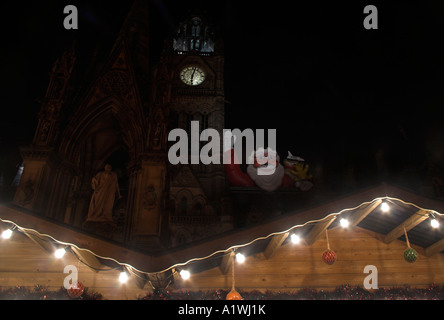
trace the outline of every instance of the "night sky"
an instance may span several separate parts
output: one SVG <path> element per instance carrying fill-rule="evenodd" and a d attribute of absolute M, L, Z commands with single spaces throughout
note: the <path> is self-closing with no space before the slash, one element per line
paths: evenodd
<path fill-rule="evenodd" d="M 314 167 L 321 165 L 331 181 L 338 180 L 352 167 L 359 183 L 363 185 L 376 182 L 380 179 L 403 181 L 400 177 L 408 170 L 422 180 L 434 162 L 436 175 L 444 177 L 442 159 L 444 89 L 444 2 L 432 1 L 426 3 L 398 1 L 344 3 L 339 1 L 300 3 L 285 1 L 260 2 L 254 1 L 174 1 L 150 0 L 151 62 L 155 63 L 160 53 L 163 39 L 171 33 L 186 14 L 196 8 L 205 10 L 214 23 L 216 34 L 225 40 L 226 128 L 277 129 L 277 150 L 284 158 L 288 150 L 306 159 Z M 18 146 L 31 144 L 37 122 L 36 117 L 48 84 L 48 74 L 54 61 L 75 38 L 86 51 L 99 42 L 112 44 L 132 1 L 44 1 L 1 3 L 1 45 L 2 77 L 0 129 L 1 169 L 5 175 L 13 174 L 19 159 Z M 63 29 L 63 8 L 71 3 L 79 9 L 79 30 Z M 368 3 L 378 7 L 378 30 L 367 30 L 363 28 L 364 8 Z M 377 154 L 384 155 L 387 172 L 381 176 L 375 160 Z"/>

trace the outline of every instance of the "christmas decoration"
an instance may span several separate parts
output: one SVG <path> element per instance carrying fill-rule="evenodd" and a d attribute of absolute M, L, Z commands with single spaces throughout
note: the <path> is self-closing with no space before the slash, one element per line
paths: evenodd
<path fill-rule="evenodd" d="M 226 300 L 242 300 L 242 296 L 235 290 L 231 290 L 228 294 L 227 293 Z"/>
<path fill-rule="evenodd" d="M 277 190 L 282 184 L 283 179 L 284 175 L 284 170 L 283 166 L 279 164 L 279 156 L 276 151 L 269 148 L 265 149 L 261 147 L 257 150 L 252 152 L 253 153 L 249 156 L 248 163 L 254 163 L 247 166 L 247 173 L 257 186 L 263 190 L 271 192 Z"/>
<path fill-rule="evenodd" d="M 292 155 L 290 151 L 288 151 L 288 156 L 283 162 L 285 170 L 285 176 L 290 178 L 294 186 L 302 191 L 306 191 L 310 190 L 313 186 L 312 175 L 308 173 L 309 165 L 305 163 L 305 160 L 299 157 Z"/>
<path fill-rule="evenodd" d="M 408 286 L 385 288 L 380 288 L 375 290 L 369 291 L 359 286 L 353 287 L 349 285 L 342 285 L 330 291 L 318 290 L 311 288 L 300 289 L 293 292 L 270 292 L 272 291 L 261 292 L 256 290 L 250 291 L 239 291 L 244 300 L 444 300 L 444 286 L 438 286 L 433 284 L 427 288 L 412 288 Z M 228 290 L 200 291 L 195 292 L 185 291 L 174 292 L 157 290 L 137 299 L 142 300 L 224 300 L 229 292 Z"/>
<path fill-rule="evenodd" d="M 332 265 L 336 260 L 336 256 L 335 252 L 329 249 L 323 252 L 322 258 L 325 263 L 329 265 Z"/>
<path fill-rule="evenodd" d="M 249 187 L 256 186 L 263 190 L 271 192 L 276 190 L 281 187 L 297 187 L 304 191 L 308 191 L 313 184 L 307 180 L 311 177 L 307 174 L 308 166 L 297 164 L 291 164 L 287 161 L 287 166 L 291 167 L 294 174 L 298 174 L 303 178 L 298 178 L 298 181 L 293 180 L 293 176 L 285 174 L 284 166 L 279 163 L 280 158 L 276 151 L 270 148 L 265 149 L 261 147 L 251 153 L 248 159 L 248 164 L 246 172 L 242 171 L 236 154 L 233 148 L 225 151 L 224 155 L 225 159 L 224 163 L 225 171 L 229 183 L 233 186 Z"/>
<path fill-rule="evenodd" d="M 412 263 L 416 261 L 418 256 L 418 254 L 415 250 L 411 248 L 407 248 L 404 252 L 404 258 L 407 262 Z"/>
<path fill-rule="evenodd" d="M 56 291 L 51 291 L 46 287 L 37 285 L 32 288 L 20 286 L 0 290 L 0 300 L 69 300 L 74 298 L 69 296 L 67 290 L 63 287 Z M 87 288 L 84 288 L 82 295 L 75 299 L 84 300 L 102 300 L 102 295 L 98 293 L 93 292 L 89 293 Z"/>
<path fill-rule="evenodd" d="M 80 282 L 78 282 L 74 285 L 73 283 L 67 291 L 68 295 L 72 298 L 77 298 L 81 296 L 83 294 L 84 290 L 84 285 Z"/>
<path fill-rule="evenodd" d="M 241 295 L 235 290 L 235 266 L 234 251 L 233 251 L 229 254 L 231 255 L 232 263 L 232 287 L 231 291 L 227 294 L 226 299 L 227 300 L 243 300 Z"/>
<path fill-rule="evenodd" d="M 404 231 L 408 248 L 404 251 L 404 258 L 407 262 L 412 263 L 413 263 L 417 260 L 418 256 L 418 254 L 410 245 L 405 227 L 404 226 Z"/>
<path fill-rule="evenodd" d="M 234 148 L 227 150 L 224 154 L 224 163 L 225 173 L 229 183 L 233 186 L 251 187 L 255 186 L 255 182 L 249 177 L 247 173 L 243 172 L 239 164 L 239 161 L 235 152 Z"/>
<path fill-rule="evenodd" d="M 336 260 L 336 255 L 334 251 L 330 249 L 330 248 L 328 237 L 328 233 L 326 229 L 326 233 L 327 245 L 328 249 L 322 254 L 322 258 L 325 263 L 329 265 L 332 265 Z"/>

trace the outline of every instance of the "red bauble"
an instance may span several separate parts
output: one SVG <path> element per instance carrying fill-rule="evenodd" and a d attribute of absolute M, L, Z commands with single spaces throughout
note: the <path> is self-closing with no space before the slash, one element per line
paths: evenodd
<path fill-rule="evenodd" d="M 322 256 L 323 261 L 328 264 L 331 265 L 336 261 L 336 256 L 335 252 L 329 249 L 325 251 Z"/>
<path fill-rule="evenodd" d="M 235 290 L 231 290 L 227 295 L 226 300 L 242 300 L 242 298 L 240 294 Z"/>
<path fill-rule="evenodd" d="M 71 284 L 70 288 L 68 289 L 67 290 L 68 295 L 72 298 L 77 298 L 81 296 L 83 294 L 84 290 L 84 286 L 81 282 L 77 282 L 76 285 Z"/>

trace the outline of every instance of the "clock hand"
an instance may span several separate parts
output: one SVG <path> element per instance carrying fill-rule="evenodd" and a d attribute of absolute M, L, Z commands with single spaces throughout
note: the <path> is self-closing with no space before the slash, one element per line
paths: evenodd
<path fill-rule="evenodd" d="M 195 71 L 196 71 L 196 68 L 193 68 L 193 71 L 191 75 L 191 80 L 190 78 L 191 82 L 192 83 L 193 83 L 193 79 Z"/>

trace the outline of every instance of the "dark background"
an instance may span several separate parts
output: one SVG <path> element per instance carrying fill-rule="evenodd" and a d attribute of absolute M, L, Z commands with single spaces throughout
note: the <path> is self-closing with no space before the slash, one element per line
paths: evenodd
<path fill-rule="evenodd" d="M 153 64 L 159 58 L 164 39 L 175 31 L 179 22 L 195 9 L 205 10 L 214 23 L 216 35 L 225 40 L 226 129 L 277 128 L 277 148 L 282 158 L 289 151 L 306 159 L 313 169 L 322 168 L 326 184 L 332 189 L 347 190 L 354 186 L 363 186 L 383 180 L 416 188 L 430 176 L 443 177 L 443 125 L 444 5 L 443 1 L 430 1 L 426 3 L 398 1 L 382 2 L 339 1 L 298 3 L 287 1 L 192 1 L 150 0 L 150 59 Z M 18 146 L 31 144 L 37 123 L 37 115 L 48 84 L 48 74 L 56 58 L 76 39 L 80 49 L 88 52 L 97 43 L 112 44 L 133 1 L 44 1 L 1 2 L 1 49 L 0 164 L 4 184 L 10 183 L 20 162 Z M 76 5 L 79 13 L 79 30 L 63 29 L 63 8 L 70 4 Z M 379 30 L 367 30 L 363 28 L 364 8 L 368 3 L 378 7 Z"/>

